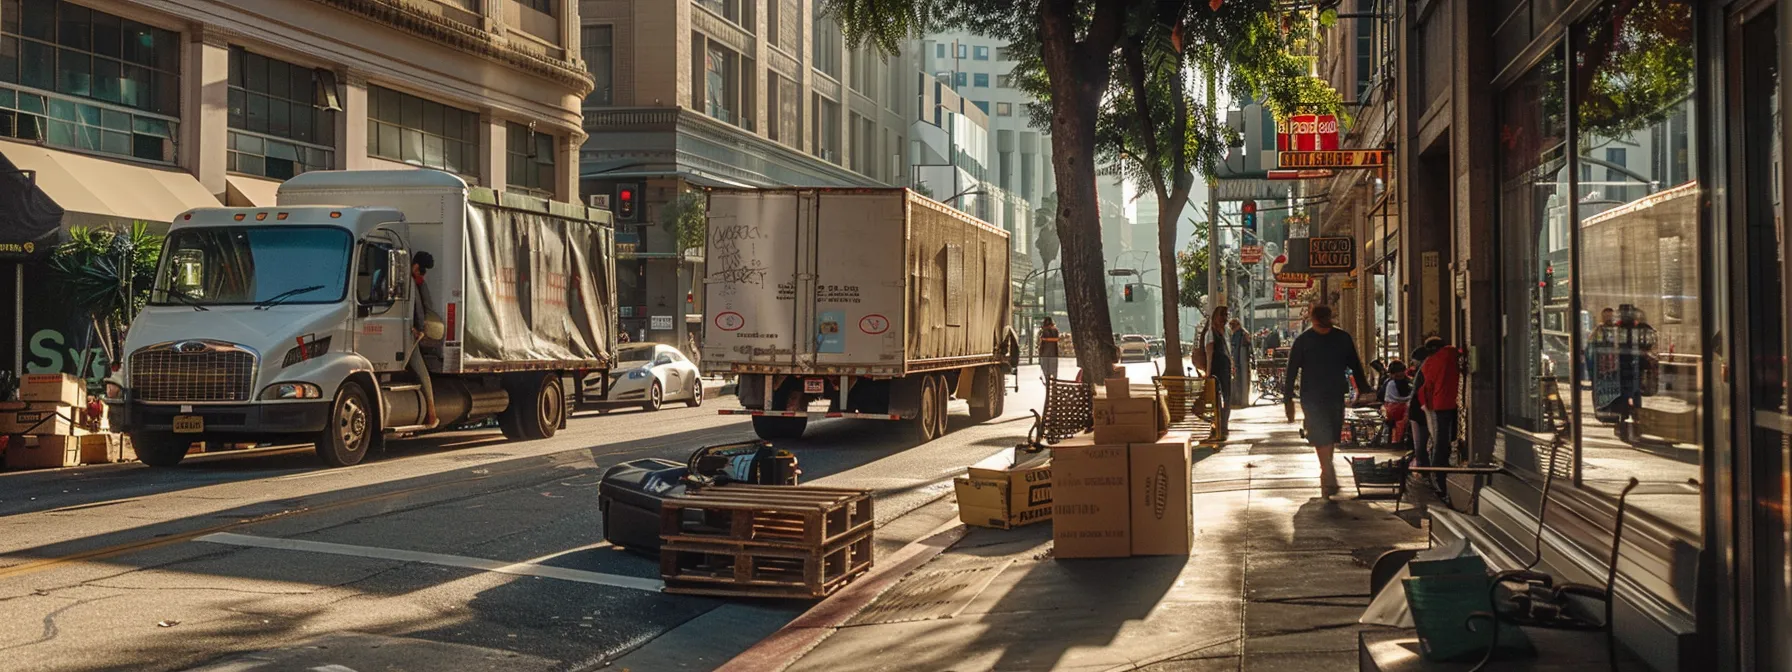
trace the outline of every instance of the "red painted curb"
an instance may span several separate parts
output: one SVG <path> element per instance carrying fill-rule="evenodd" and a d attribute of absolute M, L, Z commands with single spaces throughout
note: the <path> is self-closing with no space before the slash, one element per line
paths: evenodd
<path fill-rule="evenodd" d="M 864 608 L 911 572 L 945 551 L 967 533 L 966 525 L 952 519 L 920 539 L 898 550 L 868 574 L 823 600 L 771 635 L 717 668 L 716 672 L 775 672 L 789 667 L 819 644 L 839 626 Z"/>

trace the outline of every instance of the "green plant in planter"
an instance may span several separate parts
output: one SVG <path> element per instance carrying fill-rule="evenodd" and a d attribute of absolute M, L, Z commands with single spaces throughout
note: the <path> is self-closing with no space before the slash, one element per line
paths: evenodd
<path fill-rule="evenodd" d="M 123 230 L 78 227 L 71 229 L 68 240 L 53 251 L 47 264 L 63 298 L 74 309 L 88 318 L 99 344 L 109 361 L 116 361 L 128 325 L 148 301 L 164 239 L 148 230 L 148 222 L 136 221 Z"/>

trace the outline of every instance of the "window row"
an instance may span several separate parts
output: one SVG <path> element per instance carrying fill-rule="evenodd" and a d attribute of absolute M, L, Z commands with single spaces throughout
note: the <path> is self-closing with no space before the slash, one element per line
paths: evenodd
<path fill-rule="evenodd" d="M 178 124 L 174 121 L 86 103 L 63 97 L 20 91 L 0 86 L 0 136 L 37 142 L 84 151 L 106 153 L 163 163 L 174 162 L 174 139 Z"/>
<path fill-rule="evenodd" d="M 555 181 L 555 149 L 553 136 L 533 131 L 530 126 L 510 122 L 507 126 L 507 185 L 543 194 L 552 194 Z"/>

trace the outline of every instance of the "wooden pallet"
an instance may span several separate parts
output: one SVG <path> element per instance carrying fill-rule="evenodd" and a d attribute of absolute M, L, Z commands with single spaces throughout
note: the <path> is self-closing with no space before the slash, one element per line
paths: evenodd
<path fill-rule="evenodd" d="M 728 484 L 703 488 L 663 502 L 661 513 L 661 536 L 665 543 L 683 542 L 700 543 L 732 542 L 806 550 L 832 547 L 842 540 L 869 532 L 875 521 L 869 492 L 859 490 L 805 486 L 772 486 Z"/>
<path fill-rule="evenodd" d="M 868 527 L 826 546 L 796 548 L 780 545 L 765 545 L 731 540 L 709 541 L 678 540 L 665 542 L 661 550 L 661 571 L 667 593 L 737 597 L 816 599 L 828 596 L 872 567 L 872 530 Z"/>

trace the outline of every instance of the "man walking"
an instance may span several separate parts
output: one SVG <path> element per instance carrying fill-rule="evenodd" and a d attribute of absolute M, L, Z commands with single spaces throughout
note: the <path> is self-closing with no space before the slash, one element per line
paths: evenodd
<path fill-rule="evenodd" d="M 1291 347 L 1283 385 L 1287 421 L 1293 422 L 1296 384 L 1304 374 L 1305 380 L 1301 386 L 1300 403 L 1308 442 L 1315 447 L 1321 466 L 1321 487 L 1323 497 L 1335 494 L 1340 490 L 1333 462 L 1333 452 L 1341 437 L 1348 389 L 1346 375 L 1353 377 L 1358 389 L 1370 389 L 1352 337 L 1348 333 L 1333 326 L 1333 311 L 1328 305 L 1317 305 L 1310 310 L 1312 327 L 1295 338 Z"/>
<path fill-rule="evenodd" d="M 1427 340 L 1426 348 L 1431 351 L 1421 368 L 1421 380 L 1415 395 L 1423 407 L 1429 432 L 1431 467 L 1451 466 L 1458 425 L 1458 411 L 1457 398 L 1460 376 L 1458 348 L 1443 344 L 1441 339 Z M 1438 474 L 1439 491 L 1444 492 L 1442 475 Z"/>
<path fill-rule="evenodd" d="M 1039 333 L 1038 352 L 1043 376 L 1048 379 L 1056 379 L 1058 370 L 1059 348 L 1060 333 L 1051 317 L 1044 317 Z"/>

